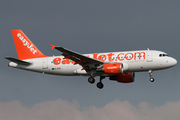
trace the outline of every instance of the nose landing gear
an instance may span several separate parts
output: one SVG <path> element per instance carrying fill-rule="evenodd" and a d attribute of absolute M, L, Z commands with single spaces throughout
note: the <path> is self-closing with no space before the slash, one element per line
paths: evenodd
<path fill-rule="evenodd" d="M 152 76 L 152 72 L 154 71 L 150 70 L 149 69 L 150 81 L 153 82 L 154 82 L 154 78 Z"/>

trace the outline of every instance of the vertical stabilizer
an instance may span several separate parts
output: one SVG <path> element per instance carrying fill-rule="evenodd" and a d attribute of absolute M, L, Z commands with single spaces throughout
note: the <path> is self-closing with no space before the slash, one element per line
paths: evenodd
<path fill-rule="evenodd" d="M 48 57 L 42 53 L 41 52 L 30 40 L 21 30 L 12 30 L 12 34 L 16 48 L 18 56 L 19 59 L 21 60 L 28 59 L 37 58 L 44 57 Z"/>

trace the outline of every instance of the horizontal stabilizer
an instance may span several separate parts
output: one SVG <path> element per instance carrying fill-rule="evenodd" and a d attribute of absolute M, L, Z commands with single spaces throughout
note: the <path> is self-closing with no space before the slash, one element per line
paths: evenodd
<path fill-rule="evenodd" d="M 9 57 L 5 57 L 5 59 L 7 59 L 11 61 L 20 65 L 31 65 L 33 63 L 31 63 L 17 59 Z"/>

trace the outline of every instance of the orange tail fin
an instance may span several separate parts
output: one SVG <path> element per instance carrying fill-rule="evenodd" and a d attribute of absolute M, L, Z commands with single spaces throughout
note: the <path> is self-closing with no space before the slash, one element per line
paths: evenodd
<path fill-rule="evenodd" d="M 42 53 L 41 52 L 30 40 L 21 30 L 12 30 L 12 34 L 15 44 L 18 56 L 19 59 L 21 60 L 28 59 L 37 58 L 44 57 L 48 57 Z"/>

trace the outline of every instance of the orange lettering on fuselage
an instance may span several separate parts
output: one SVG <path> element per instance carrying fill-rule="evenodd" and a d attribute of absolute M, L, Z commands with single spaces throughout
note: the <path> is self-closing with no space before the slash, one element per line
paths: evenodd
<path fill-rule="evenodd" d="M 125 55 L 126 60 L 131 60 L 133 58 L 133 54 L 132 53 L 128 53 Z M 128 59 L 128 56 L 129 54 L 131 55 Z"/>
<path fill-rule="evenodd" d="M 117 60 L 121 61 L 128 60 L 126 61 L 135 60 L 142 60 L 140 59 L 144 60 L 145 58 L 145 52 L 137 52 L 133 53 L 129 52 L 130 53 L 119 53 L 116 57 L 115 54 L 111 53 L 106 54 L 102 54 L 96 53 L 97 54 L 92 54 L 93 59 L 96 59 L 102 61 L 111 61 L 109 62 L 115 61 L 119 61 Z M 67 58 L 68 59 L 63 59 L 62 63 L 63 65 L 68 64 L 74 64 L 75 62 Z M 53 61 L 54 65 L 58 65 L 61 64 L 61 58 L 55 58 Z M 90 56 L 88 55 L 87 55 L 88 57 Z M 116 59 L 113 59 L 114 58 Z"/>
<path fill-rule="evenodd" d="M 53 60 L 53 64 L 55 65 L 59 65 L 61 61 L 61 58 L 56 58 L 54 59 Z"/>
<path fill-rule="evenodd" d="M 106 61 L 106 55 L 103 54 L 99 56 L 98 59 L 98 60 L 102 61 Z"/>
<path fill-rule="evenodd" d="M 70 64 L 70 59 L 64 59 L 62 62 L 62 64 Z"/>
<path fill-rule="evenodd" d="M 93 58 L 96 59 L 97 59 L 98 52 L 97 54 L 93 54 Z"/>
<path fill-rule="evenodd" d="M 136 56 L 136 54 L 139 54 L 139 59 L 141 59 L 141 54 L 143 54 L 142 58 L 143 57 L 145 60 L 145 52 L 138 52 L 134 53 L 134 56 Z M 134 60 L 136 60 L 136 57 L 134 57 Z"/>
<path fill-rule="evenodd" d="M 109 62 L 110 61 L 114 61 L 115 60 L 111 57 L 115 54 L 111 53 L 109 54 L 107 54 Z"/>
<path fill-rule="evenodd" d="M 101 61 L 107 61 L 105 60 L 110 61 L 117 61 L 117 60 L 121 61 L 128 60 L 128 61 L 133 60 L 133 57 L 135 61 L 136 60 L 138 59 L 136 58 L 140 58 L 138 60 L 142 59 L 145 59 L 145 52 L 137 52 L 133 53 L 121 53 L 116 56 L 112 56 L 116 54 L 110 53 L 106 55 L 104 54 L 100 54 L 98 57 L 98 54 L 93 54 L 93 58 L 96 59 L 100 60 Z M 115 58 L 117 59 L 112 59 Z"/>
<path fill-rule="evenodd" d="M 119 53 L 121 54 L 118 54 L 117 58 L 118 60 L 123 61 L 124 60 L 124 53 Z M 123 54 L 123 58 L 122 56 L 123 59 L 120 59 Z"/>
<path fill-rule="evenodd" d="M 73 64 L 76 62 L 72 61 L 70 62 Z"/>

